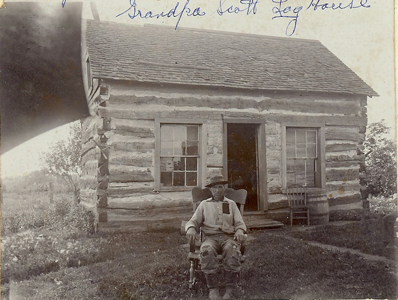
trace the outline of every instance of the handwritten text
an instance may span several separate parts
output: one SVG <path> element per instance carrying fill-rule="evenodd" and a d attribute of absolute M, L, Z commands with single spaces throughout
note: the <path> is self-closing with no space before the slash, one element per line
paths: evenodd
<path fill-rule="evenodd" d="M 116 17 L 120 16 L 127 13 L 130 19 L 134 19 L 138 17 L 144 19 L 148 19 L 157 18 L 155 19 L 164 18 L 177 18 L 175 29 L 177 29 L 182 17 L 184 14 L 189 17 L 195 17 L 199 16 L 200 17 L 207 14 L 203 11 L 202 12 L 200 7 L 192 8 L 188 7 L 190 0 L 186 0 L 185 4 L 181 9 L 179 1 L 175 5 L 175 6 L 166 12 L 162 11 L 163 12 L 154 12 L 150 11 L 144 12 L 137 8 L 136 0 L 130 1 L 130 7 L 125 11 L 117 15 Z M 132 13 L 129 12 L 132 10 Z"/>
<path fill-rule="evenodd" d="M 224 5 L 227 0 L 221 1 L 223 0 L 219 0 L 219 7 L 217 10 L 218 15 L 221 16 L 226 13 L 231 14 L 237 14 L 242 12 L 246 12 L 246 15 L 249 15 L 251 13 L 256 14 L 257 10 L 257 8 L 258 0 L 241 0 L 239 1 L 242 6 L 238 6 L 230 5 L 227 9 L 223 8 Z"/>
<path fill-rule="evenodd" d="M 272 20 L 285 20 L 287 23 L 285 30 L 286 36 L 291 36 L 296 32 L 298 24 L 299 17 L 301 17 L 304 11 L 323 11 L 328 10 L 332 11 L 341 10 L 350 10 L 364 8 L 370 8 L 369 0 L 338 0 L 341 2 L 336 2 L 325 0 L 302 0 L 303 5 L 291 5 L 292 0 L 261 0 L 217 0 L 218 6 L 212 13 L 208 14 L 198 5 L 193 5 L 194 0 L 183 0 L 186 2 L 177 2 L 168 9 L 162 11 L 144 10 L 138 8 L 137 0 L 129 0 L 129 7 L 124 11 L 115 17 L 119 17 L 126 14 L 130 19 L 147 19 L 176 18 L 175 30 L 178 27 L 183 16 L 190 17 L 196 17 L 211 16 L 216 13 L 220 17 L 224 15 L 255 15 L 262 4 L 264 4 L 261 8 L 266 9 L 265 4 L 270 3 L 272 5 L 267 8 L 272 10 Z M 62 0 L 63 6 L 67 0 Z M 196 4 L 200 1 L 196 0 Z"/>
<path fill-rule="evenodd" d="M 277 6 L 273 7 L 272 12 L 277 15 L 272 18 L 272 19 L 281 18 L 286 18 L 290 20 L 290 21 L 287 26 L 285 32 L 286 35 L 289 36 L 293 35 L 296 29 L 300 11 L 303 9 L 303 6 L 299 6 L 293 7 L 285 4 L 289 1 L 287 0 L 272 0 L 272 2 L 277 4 Z"/>

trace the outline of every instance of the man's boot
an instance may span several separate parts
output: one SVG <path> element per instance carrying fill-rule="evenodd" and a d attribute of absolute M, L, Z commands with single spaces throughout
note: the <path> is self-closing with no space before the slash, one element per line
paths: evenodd
<path fill-rule="evenodd" d="M 207 287 L 209 288 L 209 299 L 212 300 L 216 300 L 220 299 L 219 292 L 218 284 L 217 282 L 217 278 L 216 274 L 205 274 L 206 279 L 207 283 Z"/>
<path fill-rule="evenodd" d="M 233 299 L 233 295 L 237 285 L 238 277 L 238 273 L 235 272 L 225 271 L 225 283 L 226 289 L 225 293 L 223 297 L 223 300 Z"/>

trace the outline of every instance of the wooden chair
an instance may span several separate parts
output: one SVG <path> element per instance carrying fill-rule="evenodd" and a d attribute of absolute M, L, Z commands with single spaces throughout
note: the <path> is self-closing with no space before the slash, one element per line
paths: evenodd
<path fill-rule="evenodd" d="M 190 267 L 189 274 L 190 272 L 189 287 L 191 289 L 197 289 L 197 284 L 196 271 L 200 271 L 200 263 L 199 259 L 202 234 L 199 232 L 197 236 L 197 240 L 191 243 L 190 244 L 190 251 L 188 255 L 188 259 L 190 260 Z M 247 191 L 243 189 L 237 190 L 230 188 L 226 188 L 225 192 L 225 196 L 230 199 L 236 202 L 240 211 L 243 217 L 243 211 L 247 196 Z M 212 197 L 210 189 L 208 188 L 201 189 L 200 187 L 195 187 L 192 189 L 193 211 L 194 213 L 201 201 L 202 201 Z M 241 262 L 244 262 L 245 257 L 244 256 L 245 246 L 241 244 L 241 249 L 242 257 Z M 222 261 L 222 254 L 217 257 L 220 262 Z"/>
<path fill-rule="evenodd" d="M 309 207 L 307 201 L 307 193 L 306 189 L 302 186 L 298 184 L 291 184 L 287 189 L 287 197 L 290 209 L 290 225 L 293 226 L 293 219 L 307 220 L 307 225 L 310 225 L 310 220 Z"/>
<path fill-rule="evenodd" d="M 235 190 L 231 188 L 226 188 L 225 192 L 225 196 L 230 199 L 236 202 L 238 207 L 240 210 L 242 217 L 243 215 L 245 202 L 246 202 L 247 195 L 247 191 L 244 189 Z"/>

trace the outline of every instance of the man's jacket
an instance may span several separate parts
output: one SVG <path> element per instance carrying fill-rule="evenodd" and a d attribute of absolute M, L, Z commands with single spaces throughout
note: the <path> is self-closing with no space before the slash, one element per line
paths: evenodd
<path fill-rule="evenodd" d="M 223 233 L 228 234 L 234 234 L 236 230 L 241 229 L 246 233 L 246 226 L 238 208 L 234 201 L 224 197 L 224 201 L 216 201 L 211 198 L 204 200 L 200 203 L 191 219 L 185 224 L 185 232 L 191 227 L 195 227 L 198 232 L 200 227 L 202 228 L 202 232 L 205 236 Z"/>

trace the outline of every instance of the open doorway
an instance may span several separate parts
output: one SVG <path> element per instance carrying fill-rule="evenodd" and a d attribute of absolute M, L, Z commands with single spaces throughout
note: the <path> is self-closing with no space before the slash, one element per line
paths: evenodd
<path fill-rule="evenodd" d="M 231 188 L 238 189 L 246 189 L 248 193 L 245 209 L 247 211 L 259 211 L 258 182 L 258 132 L 259 124 L 233 123 L 227 123 L 227 160 L 228 180 Z"/>

